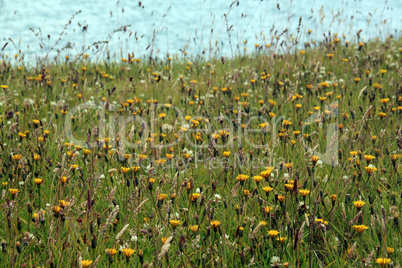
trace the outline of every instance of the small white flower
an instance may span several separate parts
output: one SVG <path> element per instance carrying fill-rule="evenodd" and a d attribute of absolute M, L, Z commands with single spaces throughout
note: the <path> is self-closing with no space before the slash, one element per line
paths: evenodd
<path fill-rule="evenodd" d="M 283 177 L 285 178 L 283 179 L 288 179 L 290 177 L 288 173 L 284 173 Z"/>
<path fill-rule="evenodd" d="M 32 233 L 28 233 L 28 236 L 30 240 L 34 239 L 35 237 Z"/>
<path fill-rule="evenodd" d="M 274 266 L 276 267 L 280 267 L 281 265 L 280 261 L 280 257 L 276 256 L 273 256 L 271 259 L 271 266 L 274 267 Z"/>
<path fill-rule="evenodd" d="M 321 168 L 323 166 L 323 162 L 320 160 L 318 160 L 316 164 L 317 166 Z"/>
<path fill-rule="evenodd" d="M 131 242 L 137 242 L 138 241 L 138 237 L 135 235 L 134 234 L 131 238 Z"/>
<path fill-rule="evenodd" d="M 173 126 L 169 124 L 163 124 L 162 126 L 162 130 L 167 131 L 171 131 L 173 128 Z"/>

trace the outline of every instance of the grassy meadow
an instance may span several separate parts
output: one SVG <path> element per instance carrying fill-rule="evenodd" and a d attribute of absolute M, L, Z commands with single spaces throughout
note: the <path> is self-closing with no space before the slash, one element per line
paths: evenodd
<path fill-rule="evenodd" d="M 275 54 L 283 37 L 274 38 L 270 44 L 243 44 L 255 51 L 230 58 L 193 58 L 185 52 L 170 58 L 134 58 L 130 55 L 120 61 L 95 61 L 85 54 L 37 64 L 28 68 L 21 62 L 21 55 L 2 55 L 0 66 L 0 117 L 1 124 L 0 151 L 1 208 L 0 213 L 0 267 L 316 267 L 400 267 L 402 258 L 402 241 L 400 217 L 402 197 L 402 84 L 401 78 L 402 40 L 392 38 L 362 42 L 359 33 L 351 39 L 333 34 L 287 53 Z"/>

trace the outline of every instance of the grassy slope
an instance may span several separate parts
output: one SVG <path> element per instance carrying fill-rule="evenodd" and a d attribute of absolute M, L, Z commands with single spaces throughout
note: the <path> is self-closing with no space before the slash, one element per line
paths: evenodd
<path fill-rule="evenodd" d="M 78 265 L 79 258 L 97 261 L 99 267 L 106 266 L 109 258 L 114 260 L 112 266 L 125 263 L 121 252 L 110 258 L 104 251 L 108 248 L 130 247 L 136 250 L 130 261 L 137 264 L 142 253 L 144 263 L 166 266 L 230 266 L 253 263 L 259 266 L 270 264 L 273 256 L 278 256 L 282 264 L 309 266 L 361 266 L 372 252 L 371 258 L 388 257 L 397 264 L 401 256 L 401 234 L 396 216 L 401 205 L 400 160 L 392 161 L 390 155 L 401 155 L 396 142 L 401 139 L 401 99 L 400 72 L 401 40 L 390 40 L 346 47 L 343 40 L 306 49 L 305 53 L 275 55 L 272 48 L 263 48 L 252 55 L 213 61 L 178 59 L 148 62 L 94 63 L 88 58 L 71 62 L 44 65 L 43 69 L 16 67 L 11 59 L 2 59 L 0 85 L 7 85 L 0 109 L 2 118 L 1 147 L 2 201 L 0 239 L 5 243 L 0 258 L 4 265 L 54 266 L 61 267 Z M 338 134 L 338 165 L 334 168 L 326 161 L 321 165 L 312 163 L 312 148 L 324 153 L 329 138 L 326 129 L 331 124 L 341 125 Z M 67 143 L 65 122 L 78 105 L 91 107 L 92 102 L 106 108 L 75 112 L 72 127 L 73 135 L 89 142 L 108 137 L 110 141 L 100 141 L 86 157 L 83 149 Z M 140 123 L 128 124 L 124 131 L 118 131 L 118 127 L 107 127 L 108 134 L 96 136 L 99 120 L 104 114 L 109 124 L 111 118 L 142 118 L 151 131 L 141 131 Z M 269 166 L 274 167 L 273 175 L 257 184 L 252 178 Z M 157 258 L 162 246 L 161 238 L 173 236 L 168 254 Z M 377 156 L 370 162 L 378 169 L 371 177 L 364 168 L 368 165 L 363 155 Z M 118 148 L 124 137 L 134 144 L 144 138 L 141 148 Z M 299 192 L 286 189 L 286 182 L 291 189 L 295 184 L 311 191 L 304 199 Z M 265 121 L 265 132 L 244 134 L 241 123 L 250 128 L 260 129 Z M 323 114 L 318 124 L 314 119 L 304 128 L 315 108 Z M 215 149 L 209 141 L 223 128 L 229 132 L 227 137 L 217 136 Z M 352 201 L 365 200 L 361 216 L 356 217 L 357 211 Z M 283 243 L 268 237 L 267 230 L 278 230 Z M 359 235 L 350 225 L 365 224 L 370 228 Z M 121 167 L 141 166 L 140 171 L 123 174 Z M 165 159 L 168 152 L 175 157 L 161 166 L 154 160 Z M 28 205 L 37 213 L 42 209 L 47 212 L 33 220 Z M 239 173 L 250 176 L 242 186 L 236 180 Z M 188 197 L 198 189 L 203 193 L 194 203 Z M 176 117 L 175 110 L 166 108 L 163 103 L 173 103 L 182 117 Z M 71 203 L 55 214 L 60 199 Z M 191 116 L 186 131 L 178 129 L 185 121 L 184 116 Z M 169 220 L 178 217 L 180 226 L 173 229 Z M 159 207 L 157 200 L 162 193 L 168 196 Z M 116 240 L 116 236 L 127 223 L 129 228 Z M 120 161 L 123 153 L 132 155 L 128 161 Z M 221 222 L 218 230 L 210 225 L 213 220 Z M 265 195 L 263 188 L 271 185 L 273 191 Z M 12 197 L 9 188 L 19 189 L 19 193 Z M 33 178 L 45 179 L 39 188 Z M 197 138 L 204 148 L 193 148 Z M 276 200 L 278 195 L 286 196 L 283 204 Z M 23 155 L 20 161 L 13 160 L 11 155 Z M 387 256 L 387 247 L 394 248 L 395 252 Z M 202 118 L 196 129 L 192 120 Z M 211 132 L 196 136 L 209 126 Z M 289 127 L 284 126 L 283 119 L 293 122 Z M 139 154 L 147 155 L 147 159 L 139 162 Z M 190 231 L 192 225 L 200 225 L 196 232 Z M 156 180 L 149 191 L 150 177 Z M 159 106 L 155 109 L 150 103 L 153 99 Z M 18 136 L 25 131 L 30 131 L 25 138 Z M 329 195 L 338 195 L 334 204 Z M 284 163 L 293 163 L 292 169 L 285 167 Z M 224 150 L 231 153 L 227 159 L 223 155 Z M 352 159 L 351 151 L 357 151 L 357 156 Z M 60 183 L 63 176 L 67 177 L 67 183 Z M 41 121 L 38 126 L 33 123 L 34 118 Z M 332 110 L 331 118 L 324 110 Z M 314 222 L 322 218 L 326 223 Z M 229 119 L 221 121 L 219 115 Z M 17 242 L 22 250 L 18 253 Z M 159 146 L 169 143 L 174 146 Z"/>

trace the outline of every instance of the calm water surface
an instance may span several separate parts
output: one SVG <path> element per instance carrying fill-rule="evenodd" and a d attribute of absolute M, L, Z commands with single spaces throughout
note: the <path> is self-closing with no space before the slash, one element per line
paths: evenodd
<path fill-rule="evenodd" d="M 268 1 L 242 0 L 236 1 L 212 0 L 157 0 L 140 2 L 125 0 L 117 1 L 71 0 L 67 1 L 21 0 L 0 0 L 0 47 L 9 42 L 5 49 L 0 53 L 14 55 L 21 51 L 27 61 L 48 55 L 53 57 L 59 53 L 61 57 L 85 52 L 98 59 L 103 58 L 109 54 L 111 58 L 127 57 L 127 53 L 134 53 L 136 58 L 152 55 L 162 56 L 178 54 L 183 48 L 192 56 L 200 55 L 203 51 L 206 56 L 231 56 L 237 53 L 243 53 L 245 47 L 252 52 L 255 43 L 262 44 L 271 43 L 274 37 L 288 28 L 288 33 L 283 35 L 284 40 L 292 34 L 296 37 L 299 19 L 303 18 L 298 39 L 302 42 L 314 40 L 322 40 L 324 33 L 328 34 L 329 30 L 340 35 L 345 34 L 349 40 L 355 41 L 357 30 L 363 29 L 362 38 L 368 40 L 379 37 L 384 38 L 389 35 L 400 36 L 402 21 L 402 0 L 378 1 L 309 1 L 305 0 L 293 1 Z M 311 37 L 306 34 L 308 28 L 313 30 Z M 95 46 L 94 42 L 102 42 Z"/>

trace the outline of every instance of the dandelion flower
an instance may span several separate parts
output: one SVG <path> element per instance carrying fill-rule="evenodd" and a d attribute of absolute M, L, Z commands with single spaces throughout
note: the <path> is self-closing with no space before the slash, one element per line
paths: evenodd
<path fill-rule="evenodd" d="M 368 162 L 369 162 L 377 157 L 374 156 L 372 155 L 364 155 L 365 160 Z"/>
<path fill-rule="evenodd" d="M 230 156 L 230 151 L 224 151 L 223 154 L 224 158 L 225 156 L 226 158 Z"/>
<path fill-rule="evenodd" d="M 269 232 L 268 230 L 268 235 L 272 238 L 273 238 L 279 234 L 280 233 L 276 230 L 270 230 Z"/>
<path fill-rule="evenodd" d="M 271 187 L 263 187 L 263 189 L 265 192 L 267 194 L 273 190 L 273 188 Z"/>
<path fill-rule="evenodd" d="M 369 228 L 368 226 L 362 225 L 353 225 L 352 227 L 359 233 L 361 233 Z"/>
<path fill-rule="evenodd" d="M 82 268 L 86 268 L 90 266 L 92 266 L 90 265 L 94 262 L 91 260 L 83 260 L 81 263 Z"/>
<path fill-rule="evenodd" d="M 215 220 L 216 221 L 211 221 L 210 224 L 214 229 L 217 229 L 220 225 L 221 223 L 219 221 Z"/>
<path fill-rule="evenodd" d="M 127 248 L 123 248 L 125 249 L 121 249 L 121 251 L 125 257 L 127 261 L 128 261 L 128 260 L 131 256 L 134 252 L 135 254 L 135 250 L 133 249 Z"/>
<path fill-rule="evenodd" d="M 386 267 L 390 262 L 391 264 L 391 259 L 387 258 L 377 258 L 376 261 L 376 263 L 380 265 L 382 267 Z"/>
<path fill-rule="evenodd" d="M 255 176 L 252 178 L 257 184 L 264 178 L 262 176 Z"/>
<path fill-rule="evenodd" d="M 278 237 L 276 240 L 282 244 L 286 241 L 287 238 L 285 237 Z"/>
<path fill-rule="evenodd" d="M 285 186 L 289 191 L 293 191 L 294 186 L 295 185 L 291 184 L 287 183 L 289 184 L 285 184 Z"/>
<path fill-rule="evenodd" d="M 365 205 L 365 202 L 363 201 L 356 201 L 352 203 L 354 204 L 356 208 L 360 209 L 361 208 Z"/>
<path fill-rule="evenodd" d="M 17 161 L 21 160 L 22 156 L 22 155 L 17 154 L 12 156 L 13 160 Z"/>
<path fill-rule="evenodd" d="M 246 180 L 247 181 L 249 177 L 248 175 L 239 174 L 236 178 L 237 181 L 241 181 L 240 182 L 242 186 Z"/>
<path fill-rule="evenodd" d="M 168 196 L 167 194 L 160 194 L 158 198 L 158 201 L 162 201 L 166 199 Z"/>
<path fill-rule="evenodd" d="M 115 249 L 108 249 L 104 250 L 107 251 L 105 252 L 111 256 L 113 256 L 117 253 L 119 252 Z"/>
<path fill-rule="evenodd" d="M 174 228 L 175 229 L 178 225 L 179 227 L 180 221 L 178 220 L 170 220 L 170 223 L 173 229 Z"/>
<path fill-rule="evenodd" d="M 394 252 L 394 248 L 388 247 L 387 248 L 387 254 L 392 254 Z"/>
<path fill-rule="evenodd" d="M 199 193 L 192 193 L 190 196 L 191 201 L 194 202 L 202 195 Z"/>
<path fill-rule="evenodd" d="M 328 225 L 328 222 L 322 219 L 315 219 L 315 222 L 325 224 L 323 225 Z"/>
<path fill-rule="evenodd" d="M 304 197 L 306 197 L 310 192 L 310 190 L 300 190 L 299 193 Z"/>
<path fill-rule="evenodd" d="M 44 181 L 44 179 L 36 178 L 35 177 L 34 182 L 37 186 L 40 186 Z"/>
<path fill-rule="evenodd" d="M 371 174 L 378 170 L 377 168 L 373 167 L 368 166 L 370 167 L 365 167 L 366 171 L 370 174 Z"/>
<path fill-rule="evenodd" d="M 16 195 L 19 191 L 19 189 L 14 189 L 10 188 L 9 191 L 12 195 Z"/>

